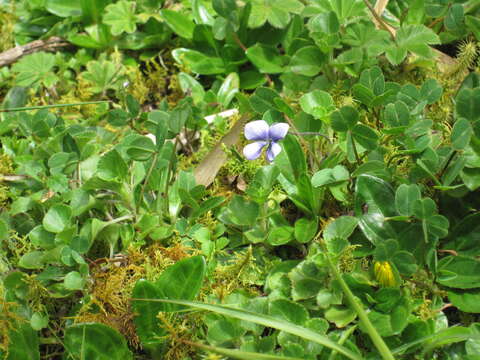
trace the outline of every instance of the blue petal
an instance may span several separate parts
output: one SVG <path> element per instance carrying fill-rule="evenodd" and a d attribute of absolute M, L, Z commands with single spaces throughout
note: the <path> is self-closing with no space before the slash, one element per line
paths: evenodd
<path fill-rule="evenodd" d="M 278 141 L 284 138 L 288 132 L 290 126 L 286 123 L 276 123 L 269 128 L 269 138 L 273 141 Z"/>
<path fill-rule="evenodd" d="M 261 155 L 263 147 L 268 143 L 266 142 L 259 141 L 247 145 L 244 147 L 243 152 L 244 156 L 249 160 L 254 160 L 258 158 Z"/>
<path fill-rule="evenodd" d="M 246 124 L 244 132 L 245 138 L 249 140 L 261 140 L 266 141 L 268 140 L 269 132 L 269 127 L 267 123 L 263 120 L 255 120 L 257 121 L 253 121 Z"/>
<path fill-rule="evenodd" d="M 276 156 L 280 153 L 282 149 L 280 145 L 275 142 L 272 142 L 269 146 L 266 153 L 267 155 L 267 160 L 270 162 L 272 162 Z"/>

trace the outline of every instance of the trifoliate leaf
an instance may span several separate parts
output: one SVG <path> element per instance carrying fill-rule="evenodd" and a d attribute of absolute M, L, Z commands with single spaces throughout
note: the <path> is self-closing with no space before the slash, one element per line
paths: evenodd
<path fill-rule="evenodd" d="M 251 0 L 252 10 L 249 19 L 249 27 L 256 28 L 262 26 L 267 21 L 273 26 L 279 28 L 284 28 L 289 24 L 291 17 L 290 13 L 298 14 L 303 10 L 304 6 L 300 1 L 296 0 Z"/>

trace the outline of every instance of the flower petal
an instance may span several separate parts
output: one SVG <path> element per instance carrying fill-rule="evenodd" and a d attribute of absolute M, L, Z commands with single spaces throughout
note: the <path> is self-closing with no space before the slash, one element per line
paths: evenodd
<path fill-rule="evenodd" d="M 276 156 L 280 153 L 282 149 L 280 145 L 275 142 L 272 142 L 269 146 L 267 150 L 267 160 L 270 162 L 272 162 Z"/>
<path fill-rule="evenodd" d="M 286 123 L 277 123 L 269 127 L 269 137 L 272 141 L 276 141 L 280 140 L 284 138 L 288 132 L 290 126 Z"/>
<path fill-rule="evenodd" d="M 263 147 L 268 143 L 266 142 L 259 141 L 247 145 L 244 147 L 243 152 L 244 156 L 249 160 L 254 160 L 258 158 L 261 154 Z"/>
<path fill-rule="evenodd" d="M 268 140 L 269 132 L 269 125 L 263 120 L 257 120 L 247 123 L 245 126 L 244 134 L 246 139 L 251 140 L 262 140 L 266 141 Z"/>

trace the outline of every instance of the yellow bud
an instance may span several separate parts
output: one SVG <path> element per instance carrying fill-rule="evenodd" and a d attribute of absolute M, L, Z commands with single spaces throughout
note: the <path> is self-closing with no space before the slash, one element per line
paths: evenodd
<path fill-rule="evenodd" d="M 379 284 L 385 287 L 392 287 L 396 285 L 396 282 L 394 273 L 392 268 L 389 262 L 387 261 L 376 261 L 374 264 L 374 273 L 377 280 Z"/>

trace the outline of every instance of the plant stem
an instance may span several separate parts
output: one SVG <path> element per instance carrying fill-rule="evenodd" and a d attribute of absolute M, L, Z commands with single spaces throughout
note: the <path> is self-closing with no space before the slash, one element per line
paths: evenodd
<path fill-rule="evenodd" d="M 382 28 L 388 32 L 393 42 L 396 43 L 395 34 L 392 30 L 383 20 L 380 16 L 375 10 L 369 2 L 368 0 L 364 0 L 364 2 L 367 7 L 374 18 Z"/>
<path fill-rule="evenodd" d="M 354 325 L 352 326 L 343 332 L 338 342 L 339 345 L 343 345 L 350 335 L 356 330 L 357 326 L 358 325 Z M 328 359 L 329 360 L 335 360 L 336 356 L 339 353 L 335 350 L 332 350 L 332 351 Z"/>
<path fill-rule="evenodd" d="M 441 179 L 448 167 L 457 153 L 457 151 L 456 150 L 452 150 L 452 152 L 449 157 L 445 165 L 440 172 L 438 176 L 439 179 Z"/>
<path fill-rule="evenodd" d="M 354 138 L 353 140 L 353 135 L 350 134 L 352 143 L 352 146 L 354 153 L 357 164 L 358 165 L 360 166 L 360 160 L 361 162 L 356 146 Z"/>
<path fill-rule="evenodd" d="M 136 209 L 137 214 L 143 201 L 143 198 L 146 186 L 153 171 L 157 163 L 158 157 L 158 152 L 155 152 L 154 159 L 153 157 L 152 163 L 147 173 L 141 188 L 139 200 Z"/>
<path fill-rule="evenodd" d="M 298 136 L 306 136 L 311 135 L 324 137 L 330 144 L 332 143 L 331 139 L 326 135 L 322 133 L 318 132 L 302 132 L 292 131 L 289 133 L 291 133 Z"/>
<path fill-rule="evenodd" d="M 164 208 L 165 214 L 168 214 L 169 208 L 168 191 L 171 173 L 172 171 L 174 158 L 176 154 L 176 150 L 178 142 L 178 135 L 175 139 L 173 147 L 172 152 L 168 166 L 167 171 L 165 183 L 164 194 Z"/>
<path fill-rule="evenodd" d="M 349 302 L 351 306 L 357 314 L 365 330 L 371 339 L 377 349 L 384 360 L 395 360 L 390 350 L 381 337 L 371 322 L 366 312 L 358 302 L 345 281 L 344 280 L 337 268 L 332 262 L 327 252 L 325 252 L 326 256 L 327 262 L 335 278 L 339 283 Z"/>

